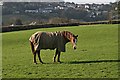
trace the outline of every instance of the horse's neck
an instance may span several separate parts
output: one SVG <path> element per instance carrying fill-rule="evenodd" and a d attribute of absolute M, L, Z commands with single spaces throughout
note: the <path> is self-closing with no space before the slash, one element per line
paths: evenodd
<path fill-rule="evenodd" d="M 66 37 L 64 39 L 66 44 L 67 43 L 71 41 Z"/>
<path fill-rule="evenodd" d="M 66 43 L 70 42 L 69 38 L 68 37 L 68 36 L 65 31 L 61 32 L 60 33 L 64 39 L 65 44 Z"/>

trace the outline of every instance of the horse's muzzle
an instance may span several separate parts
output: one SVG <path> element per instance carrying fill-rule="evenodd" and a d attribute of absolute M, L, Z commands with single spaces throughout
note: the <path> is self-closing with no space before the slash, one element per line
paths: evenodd
<path fill-rule="evenodd" d="M 74 46 L 73 49 L 76 50 L 76 46 Z"/>

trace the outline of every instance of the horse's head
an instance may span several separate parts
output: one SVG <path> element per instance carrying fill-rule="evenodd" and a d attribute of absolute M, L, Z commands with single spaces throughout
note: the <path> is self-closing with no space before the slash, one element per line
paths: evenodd
<path fill-rule="evenodd" d="M 75 36 L 74 34 L 71 38 L 70 42 L 72 43 L 74 51 L 76 49 L 77 39 L 78 35 Z"/>
<path fill-rule="evenodd" d="M 78 35 L 75 35 L 70 32 L 66 31 L 64 31 L 64 34 L 65 36 L 68 40 L 68 42 L 71 42 L 73 46 L 74 51 L 76 49 L 77 39 Z"/>

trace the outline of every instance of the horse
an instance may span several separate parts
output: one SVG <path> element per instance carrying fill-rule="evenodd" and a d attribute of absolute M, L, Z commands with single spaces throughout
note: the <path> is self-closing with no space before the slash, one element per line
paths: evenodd
<path fill-rule="evenodd" d="M 37 64 L 36 59 L 36 53 L 38 56 L 38 58 L 41 64 L 42 63 L 43 65 L 43 61 L 41 59 L 40 54 L 40 50 L 43 49 L 48 49 L 52 50 L 56 49 L 56 51 L 53 60 L 54 58 L 54 62 L 56 62 L 56 57 L 58 56 L 57 62 L 61 63 L 60 58 L 60 54 L 61 52 L 65 52 L 65 47 L 66 43 L 71 42 L 74 50 L 78 47 L 76 47 L 77 39 L 78 35 L 74 35 L 74 34 L 68 31 L 58 31 L 54 32 L 37 32 L 31 35 L 31 37 L 29 39 L 31 47 L 31 48 L 33 55 L 33 61 L 36 65 Z"/>

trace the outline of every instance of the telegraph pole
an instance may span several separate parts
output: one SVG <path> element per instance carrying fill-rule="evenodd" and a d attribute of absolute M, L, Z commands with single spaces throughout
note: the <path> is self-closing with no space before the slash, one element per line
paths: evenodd
<path fill-rule="evenodd" d="M 112 22 L 112 10 L 108 12 L 108 16 L 109 24 L 113 23 Z"/>

